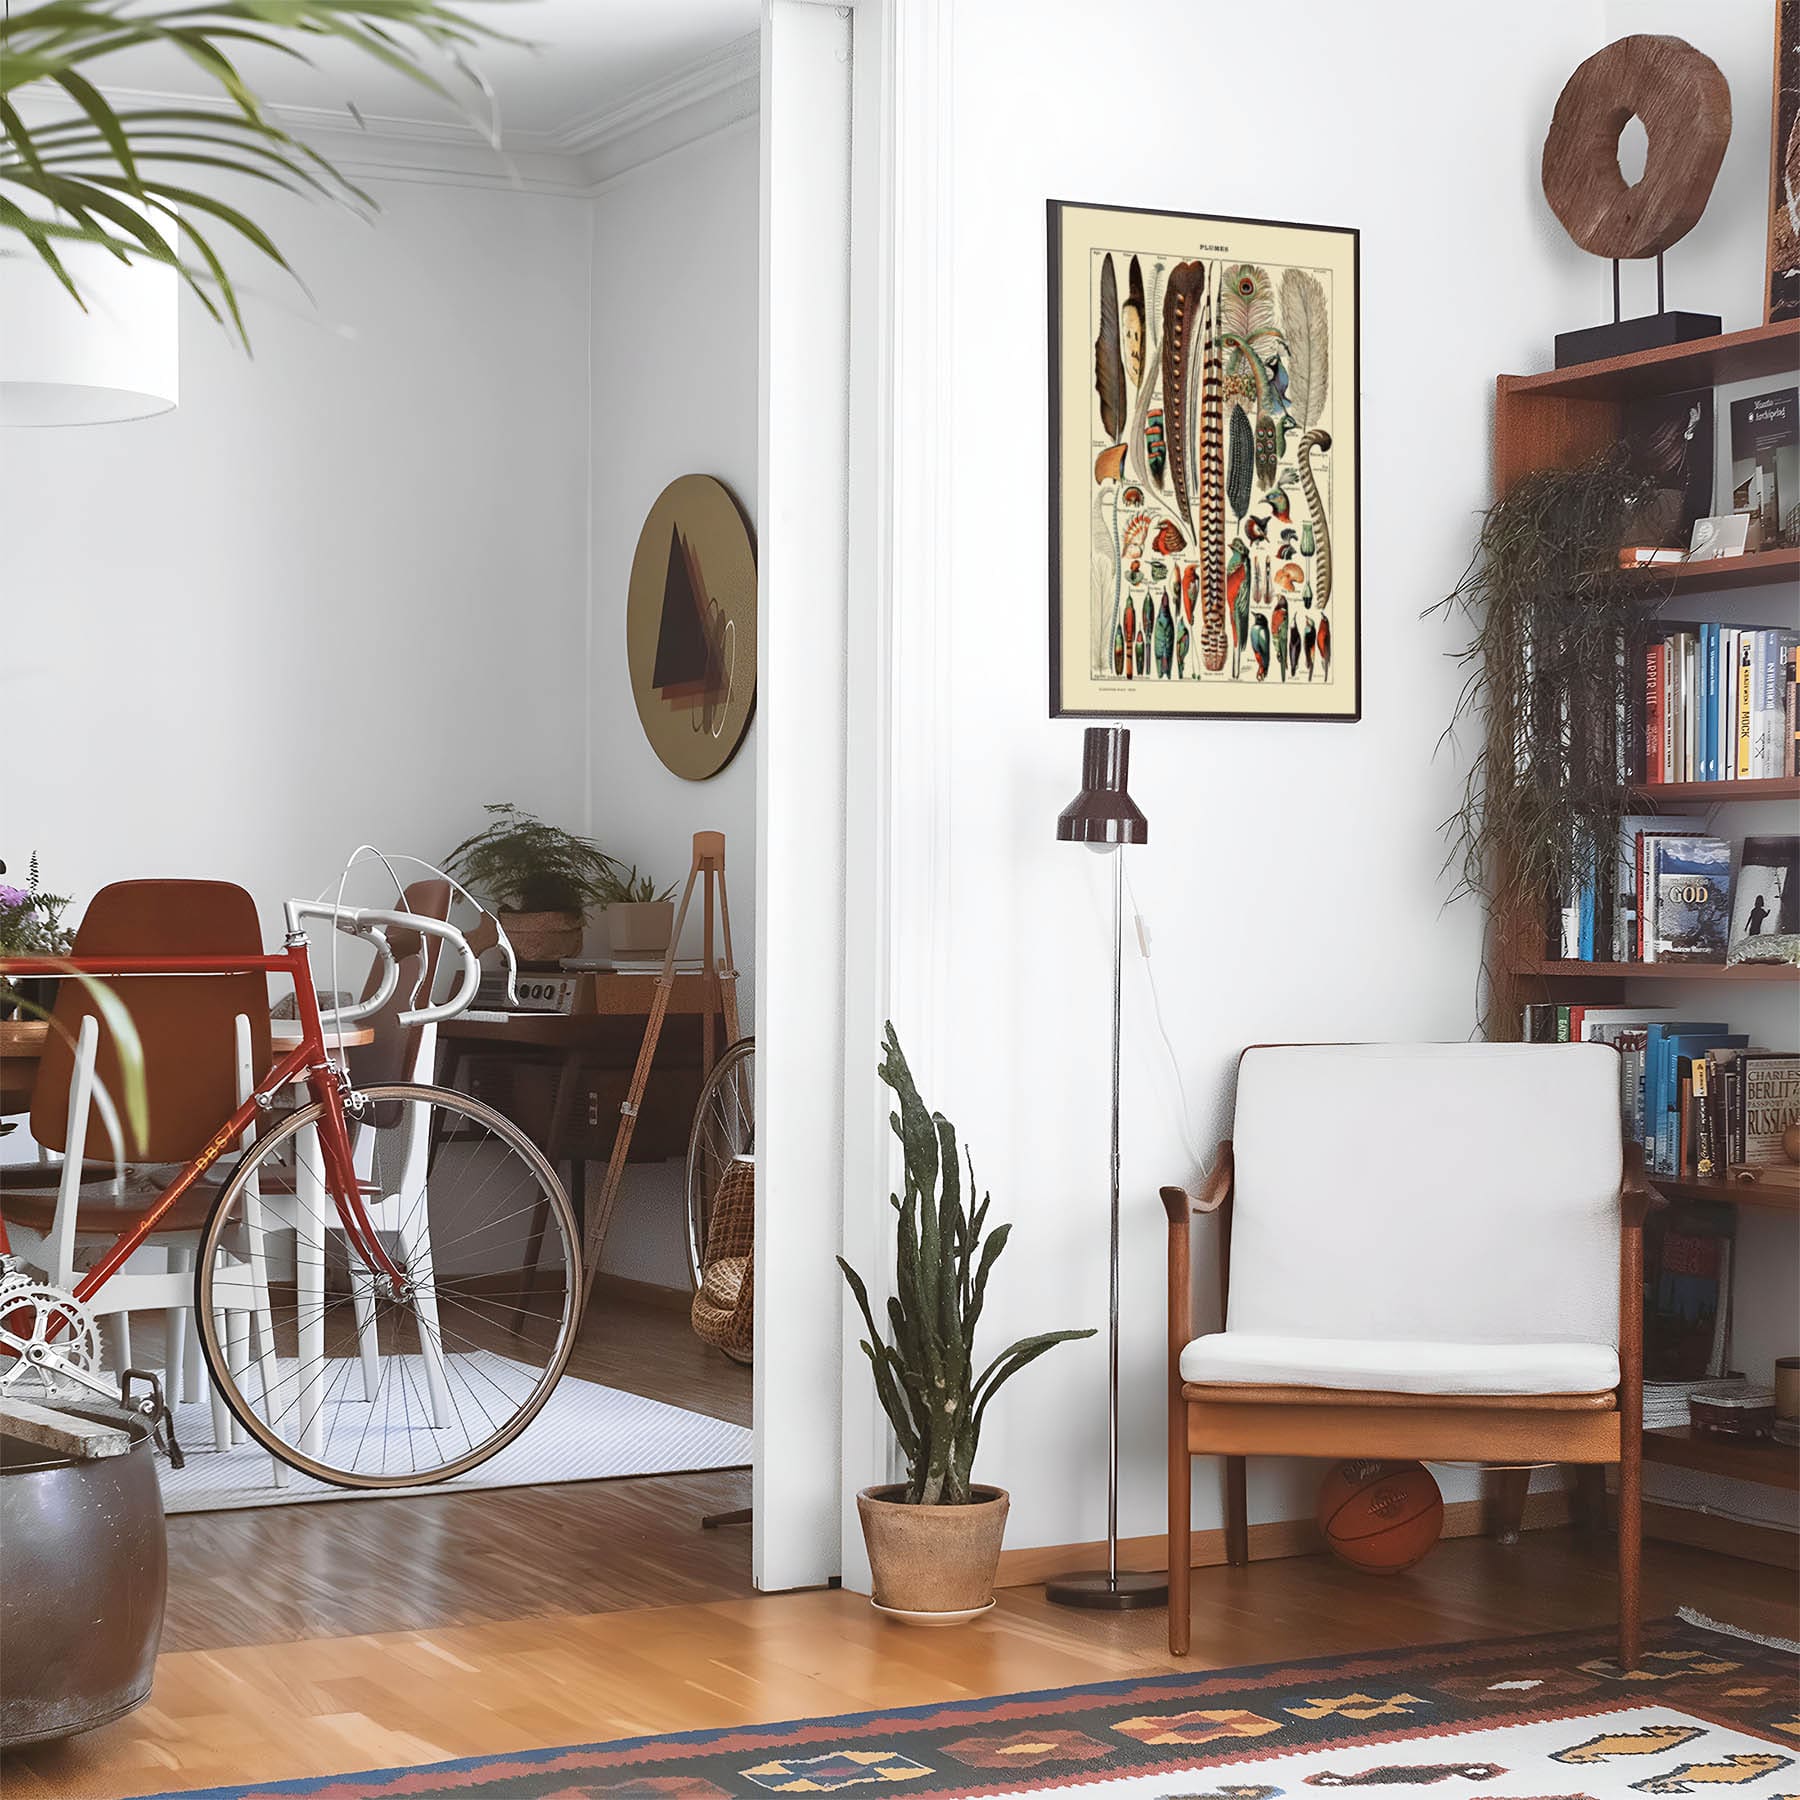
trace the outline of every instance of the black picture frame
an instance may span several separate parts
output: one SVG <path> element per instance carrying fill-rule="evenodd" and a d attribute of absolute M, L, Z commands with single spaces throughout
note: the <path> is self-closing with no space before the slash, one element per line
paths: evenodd
<path fill-rule="evenodd" d="M 1358 227 L 1049 198 L 1046 203 L 1049 591 L 1049 715 L 1053 718 L 1114 719 L 1252 720 L 1352 724 L 1362 719 L 1361 444 L 1361 247 Z M 1065 461 L 1067 380 L 1071 347 L 1064 342 L 1065 228 L 1072 215 L 1084 213 L 1228 228 L 1317 234 L 1344 242 L 1349 266 L 1349 319 L 1343 338 L 1348 347 L 1351 378 L 1344 399 L 1350 422 L 1352 456 L 1348 492 L 1351 543 L 1347 560 L 1354 603 L 1349 610 L 1351 659 L 1348 705 L 1332 709 L 1218 704 L 1218 697 L 1242 682 L 1183 681 L 1177 686 L 1206 692 L 1209 704 L 1155 706 L 1071 703 L 1065 668 L 1066 502 L 1069 489 Z M 1087 318 L 1077 327 L 1090 367 L 1093 347 Z M 1205 252 L 1221 262 L 1234 259 L 1235 252 L 1215 246 Z M 1124 696 L 1116 691 L 1103 698 L 1115 703 Z M 1333 352 L 1342 371 L 1342 345 Z"/>

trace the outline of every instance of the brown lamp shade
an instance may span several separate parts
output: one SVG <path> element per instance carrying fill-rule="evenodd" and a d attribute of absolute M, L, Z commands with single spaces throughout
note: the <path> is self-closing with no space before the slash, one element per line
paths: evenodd
<path fill-rule="evenodd" d="M 1082 784 L 1080 794 L 1057 816 L 1056 839 L 1098 846 L 1144 844 L 1148 842 L 1148 821 L 1128 793 L 1130 729 L 1119 726 L 1087 727 L 1084 736 Z"/>

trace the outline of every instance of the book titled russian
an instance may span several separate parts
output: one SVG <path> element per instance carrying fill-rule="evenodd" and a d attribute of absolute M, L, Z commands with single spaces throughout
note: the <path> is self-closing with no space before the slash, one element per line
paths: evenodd
<path fill-rule="evenodd" d="M 1730 416 L 1732 511 L 1749 514 L 1761 529 L 1760 542 L 1767 547 L 1778 539 L 1783 512 L 1800 500 L 1800 390 L 1790 387 L 1731 402 Z"/>
<path fill-rule="evenodd" d="M 1729 942 L 1729 900 L 1732 854 L 1728 841 L 1712 837 L 1666 837 L 1652 840 L 1649 846 L 1650 876 L 1647 890 L 1652 897 L 1651 935 L 1646 944 L 1646 960 L 1661 962 L 1723 963 Z"/>
<path fill-rule="evenodd" d="M 1741 1124 L 1741 1162 L 1754 1165 L 1778 1165 L 1786 1162 L 1782 1139 L 1787 1129 L 1800 1120 L 1800 1053 L 1746 1051 L 1739 1056 Z"/>

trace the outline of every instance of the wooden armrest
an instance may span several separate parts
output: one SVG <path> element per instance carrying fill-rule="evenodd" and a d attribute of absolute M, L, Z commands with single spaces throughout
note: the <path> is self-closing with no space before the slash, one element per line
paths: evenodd
<path fill-rule="evenodd" d="M 1643 1147 L 1635 1142 L 1627 1142 L 1624 1147 L 1624 1164 L 1620 1189 L 1621 1222 L 1624 1229 L 1641 1229 L 1650 1210 L 1667 1204 L 1666 1200 L 1652 1189 L 1647 1180 Z"/>
<path fill-rule="evenodd" d="M 1163 1186 L 1160 1192 L 1171 1227 L 1181 1225 L 1190 1215 L 1215 1213 L 1224 1205 L 1232 1190 L 1234 1165 L 1232 1141 L 1223 1139 L 1217 1149 L 1213 1166 L 1198 1196 L 1193 1196 L 1180 1186 Z"/>

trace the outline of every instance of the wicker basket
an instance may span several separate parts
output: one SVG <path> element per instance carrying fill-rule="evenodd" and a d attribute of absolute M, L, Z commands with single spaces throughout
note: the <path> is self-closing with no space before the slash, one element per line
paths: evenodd
<path fill-rule="evenodd" d="M 748 1157 L 734 1158 L 721 1177 L 710 1216 L 701 1285 L 692 1303 L 691 1320 L 697 1336 L 739 1361 L 749 1362 L 753 1345 L 754 1162 Z"/>

